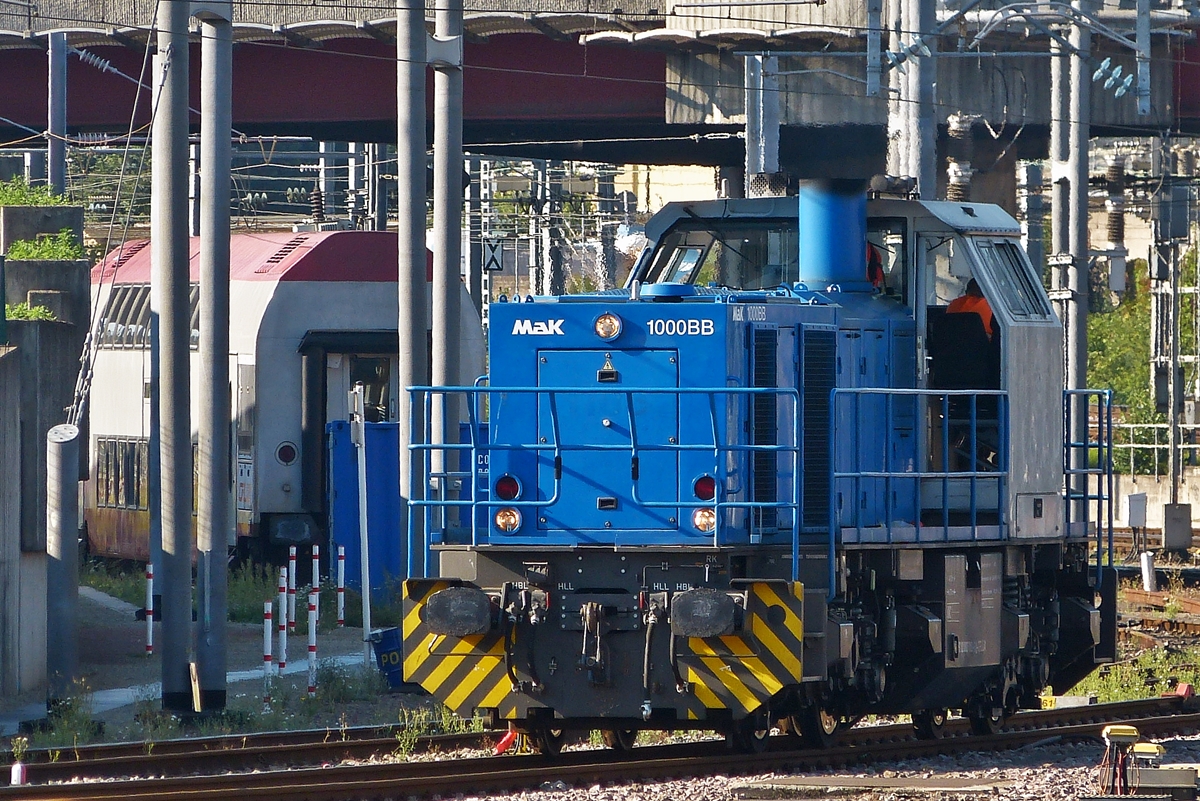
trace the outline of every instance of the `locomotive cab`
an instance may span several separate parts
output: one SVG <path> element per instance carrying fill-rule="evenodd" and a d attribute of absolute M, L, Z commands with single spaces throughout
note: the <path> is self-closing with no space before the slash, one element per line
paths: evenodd
<path fill-rule="evenodd" d="M 960 709 L 985 730 L 1036 698 L 1049 681 L 1074 680 L 1106 655 L 1113 615 L 1102 615 L 1095 596 L 1102 576 L 1088 567 L 1088 522 L 1070 521 L 1064 501 L 1060 326 L 1020 245 L 1012 217 L 988 205 L 867 199 L 854 186 L 813 184 L 793 197 L 670 204 L 647 224 L 648 245 L 623 289 L 492 305 L 489 350 L 491 373 L 474 388 L 424 388 L 426 406 L 454 392 L 464 395 L 472 434 L 457 456 L 489 464 L 488 487 L 412 504 L 416 575 L 405 582 L 404 672 L 460 714 L 536 733 L 548 749 L 563 728 L 601 728 L 619 746 L 637 729 L 716 728 L 748 748 L 761 748 L 772 723 L 825 743 L 843 722 L 867 713 L 909 713 L 927 735 L 948 708 Z M 450 449 L 417 444 L 415 474 L 435 478 Z M 959 311 L 954 302 L 973 280 L 991 316 Z"/>

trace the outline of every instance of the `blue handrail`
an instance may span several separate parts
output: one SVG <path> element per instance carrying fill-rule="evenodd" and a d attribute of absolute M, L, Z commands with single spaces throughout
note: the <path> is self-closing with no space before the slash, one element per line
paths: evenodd
<path fill-rule="evenodd" d="M 727 387 L 701 388 L 653 387 L 497 387 L 478 383 L 473 387 L 443 386 L 418 386 L 406 388 L 423 402 L 410 404 L 410 431 L 417 406 L 423 409 L 424 431 L 432 431 L 434 401 L 445 407 L 448 395 L 466 396 L 471 441 L 464 443 L 426 442 L 409 444 L 410 455 L 420 460 L 421 470 L 411 470 L 408 491 L 408 575 L 416 575 L 417 530 L 427 532 L 420 539 L 421 566 L 419 575 L 428 575 L 430 538 L 438 530 L 434 516 L 440 509 L 443 515 L 448 508 L 470 509 L 471 546 L 479 546 L 479 522 L 475 511 L 485 507 L 489 513 L 497 507 L 548 507 L 561 500 L 561 477 L 556 474 L 551 498 L 542 500 L 504 501 L 480 497 L 472 471 L 431 470 L 434 452 L 470 451 L 472 467 L 477 464 L 480 451 L 551 452 L 557 465 L 564 452 L 625 452 L 634 460 L 643 452 L 707 452 L 713 455 L 712 474 L 719 492 L 712 502 L 680 500 L 654 501 L 642 499 L 638 479 L 631 477 L 630 499 L 644 508 L 683 509 L 713 508 L 717 520 L 712 535 L 712 547 L 720 547 L 726 510 L 768 508 L 791 509 L 792 580 L 799 580 L 799 535 L 803 511 L 803 496 L 801 492 L 802 440 L 799 390 L 793 387 L 767 388 Z M 649 444 L 638 441 L 634 395 L 706 396 L 712 442 Z M 790 399 L 793 420 L 790 444 L 758 445 L 736 442 L 721 442 L 718 398 L 769 395 Z M 561 395 L 624 395 L 630 435 L 629 444 L 563 444 L 560 437 L 558 400 Z M 525 394 L 547 399 L 552 441 L 511 444 L 478 443 L 479 423 L 486 418 L 485 406 L 495 394 Z M 728 453 L 779 453 L 789 460 L 793 479 L 791 497 L 774 501 L 726 500 L 720 490 L 728 484 Z M 469 478 L 470 491 L 463 498 L 428 497 L 431 483 L 442 489 L 452 480 Z M 424 525 L 419 529 L 413 525 L 418 512 Z M 416 492 L 419 479 L 427 491 Z M 740 435 L 736 431 L 727 433 L 727 438 Z"/>
<path fill-rule="evenodd" d="M 961 390 L 864 387 L 860 388 L 835 388 L 830 392 L 829 535 L 828 540 L 829 584 L 827 600 L 833 601 L 837 594 L 836 569 L 836 549 L 841 531 L 840 510 L 837 502 L 839 479 L 853 480 L 856 500 L 861 494 L 863 479 L 883 479 L 885 485 L 883 519 L 887 543 L 893 543 L 893 510 L 892 488 L 894 482 L 909 481 L 913 487 L 913 507 L 917 516 L 914 526 L 920 525 L 922 479 L 941 479 L 943 541 L 950 541 L 950 510 L 949 491 L 951 479 L 970 481 L 970 527 L 972 540 L 977 539 L 979 506 L 978 483 L 981 479 L 997 483 L 996 516 L 1001 529 L 1007 523 L 1008 445 L 1008 393 L 1000 390 Z M 896 398 L 940 398 L 943 425 L 940 445 L 944 470 L 918 470 L 914 463 L 895 470 L 890 460 Z M 856 444 L 859 433 L 865 428 L 873 436 L 880 436 L 877 419 L 863 420 L 861 402 L 862 396 L 882 396 L 885 406 L 885 422 L 882 470 L 863 470 L 860 465 L 860 450 L 856 447 L 838 449 L 838 437 Z M 951 398 L 966 398 L 968 403 L 967 446 L 972 470 L 950 470 L 951 453 L 950 430 Z M 982 397 L 997 398 L 996 431 L 997 464 L 985 470 L 978 469 L 979 424 L 978 401 Z M 839 400 L 844 398 L 852 399 L 853 420 L 850 431 L 837 431 Z M 839 454 L 851 456 L 851 469 L 843 471 L 836 469 Z M 853 527 L 861 531 L 863 522 L 857 501 L 853 507 Z M 932 452 L 914 451 L 914 458 L 923 462 Z M 914 426 L 920 422 L 914 410 Z"/>
<path fill-rule="evenodd" d="M 1066 536 L 1070 537 L 1074 510 L 1078 507 L 1086 536 L 1091 523 L 1090 503 L 1095 502 L 1096 544 L 1095 582 L 1099 586 L 1105 554 L 1109 565 L 1113 565 L 1114 487 L 1112 390 L 1070 389 L 1063 392 L 1064 480 L 1064 508 Z M 1074 427 L 1083 424 L 1083 439 L 1075 439 Z M 1091 452 L 1097 452 L 1097 465 L 1091 467 Z M 1091 438 L 1093 413 L 1095 417 L 1096 439 Z"/>

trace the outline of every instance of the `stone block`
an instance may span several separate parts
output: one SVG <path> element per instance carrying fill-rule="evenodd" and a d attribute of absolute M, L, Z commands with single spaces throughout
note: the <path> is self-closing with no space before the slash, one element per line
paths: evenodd
<path fill-rule="evenodd" d="M 64 229 L 72 230 L 81 242 L 83 234 L 83 208 L 79 206 L 0 206 L 0 253 L 6 253 L 10 245 L 16 241 L 36 239 L 39 234 L 55 234 Z"/>

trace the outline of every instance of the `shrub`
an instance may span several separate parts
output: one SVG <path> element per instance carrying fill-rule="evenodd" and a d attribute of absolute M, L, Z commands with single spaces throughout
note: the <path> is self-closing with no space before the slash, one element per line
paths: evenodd
<path fill-rule="evenodd" d="M 52 311 L 47 308 L 40 306 L 29 306 L 28 303 L 23 302 L 16 304 L 6 304 L 5 309 L 5 317 L 9 320 L 15 320 L 28 321 L 39 320 L 52 321 L 56 319 Z"/>
<path fill-rule="evenodd" d="M 75 260 L 84 258 L 84 248 L 70 229 L 62 229 L 58 234 L 41 235 L 34 240 L 22 240 L 11 243 L 7 252 L 7 258 L 14 260 Z"/>
<path fill-rule="evenodd" d="M 66 205 L 66 198 L 53 194 L 47 186 L 38 186 L 32 187 L 22 178 L 15 178 L 6 182 L 0 180 L 0 206 L 45 206 Z"/>

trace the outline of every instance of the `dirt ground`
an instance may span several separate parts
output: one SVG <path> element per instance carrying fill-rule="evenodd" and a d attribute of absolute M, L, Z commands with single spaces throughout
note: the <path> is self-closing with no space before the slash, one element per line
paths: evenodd
<path fill-rule="evenodd" d="M 103 604 L 81 594 L 78 610 L 78 680 L 85 694 L 89 692 L 97 705 L 103 695 L 101 691 L 133 687 L 133 702 L 114 709 L 98 711 L 94 718 L 105 723 L 106 739 L 120 738 L 123 731 L 137 738 L 134 716 L 158 707 L 161 673 L 162 626 L 155 623 L 155 653 L 147 656 L 145 646 L 146 623 L 135 620 L 132 606 L 105 596 Z M 316 726 L 337 726 L 396 722 L 403 714 L 402 709 L 429 706 L 424 698 L 386 692 L 373 663 L 367 680 L 357 679 L 359 685 L 377 684 L 380 691 L 365 699 L 311 704 L 300 714 L 283 715 L 310 720 Z M 228 683 L 228 707 L 256 715 L 262 712 L 263 625 L 230 623 L 226 628 L 228 672 L 250 671 L 255 678 Z M 361 629 L 342 628 L 318 633 L 318 660 L 358 655 L 363 653 Z M 307 683 L 307 670 L 278 679 L 274 692 L 276 713 L 301 704 Z M 0 702 L 0 715 L 11 716 L 19 712 L 35 711 L 44 701 L 44 691 L 36 691 Z M 292 634 L 288 644 L 289 665 L 307 664 L 307 635 Z M 362 661 L 350 659 L 344 671 L 357 673 Z M 277 714 L 263 724 L 275 724 L 281 716 Z M 278 644 L 272 645 L 278 658 Z"/>

